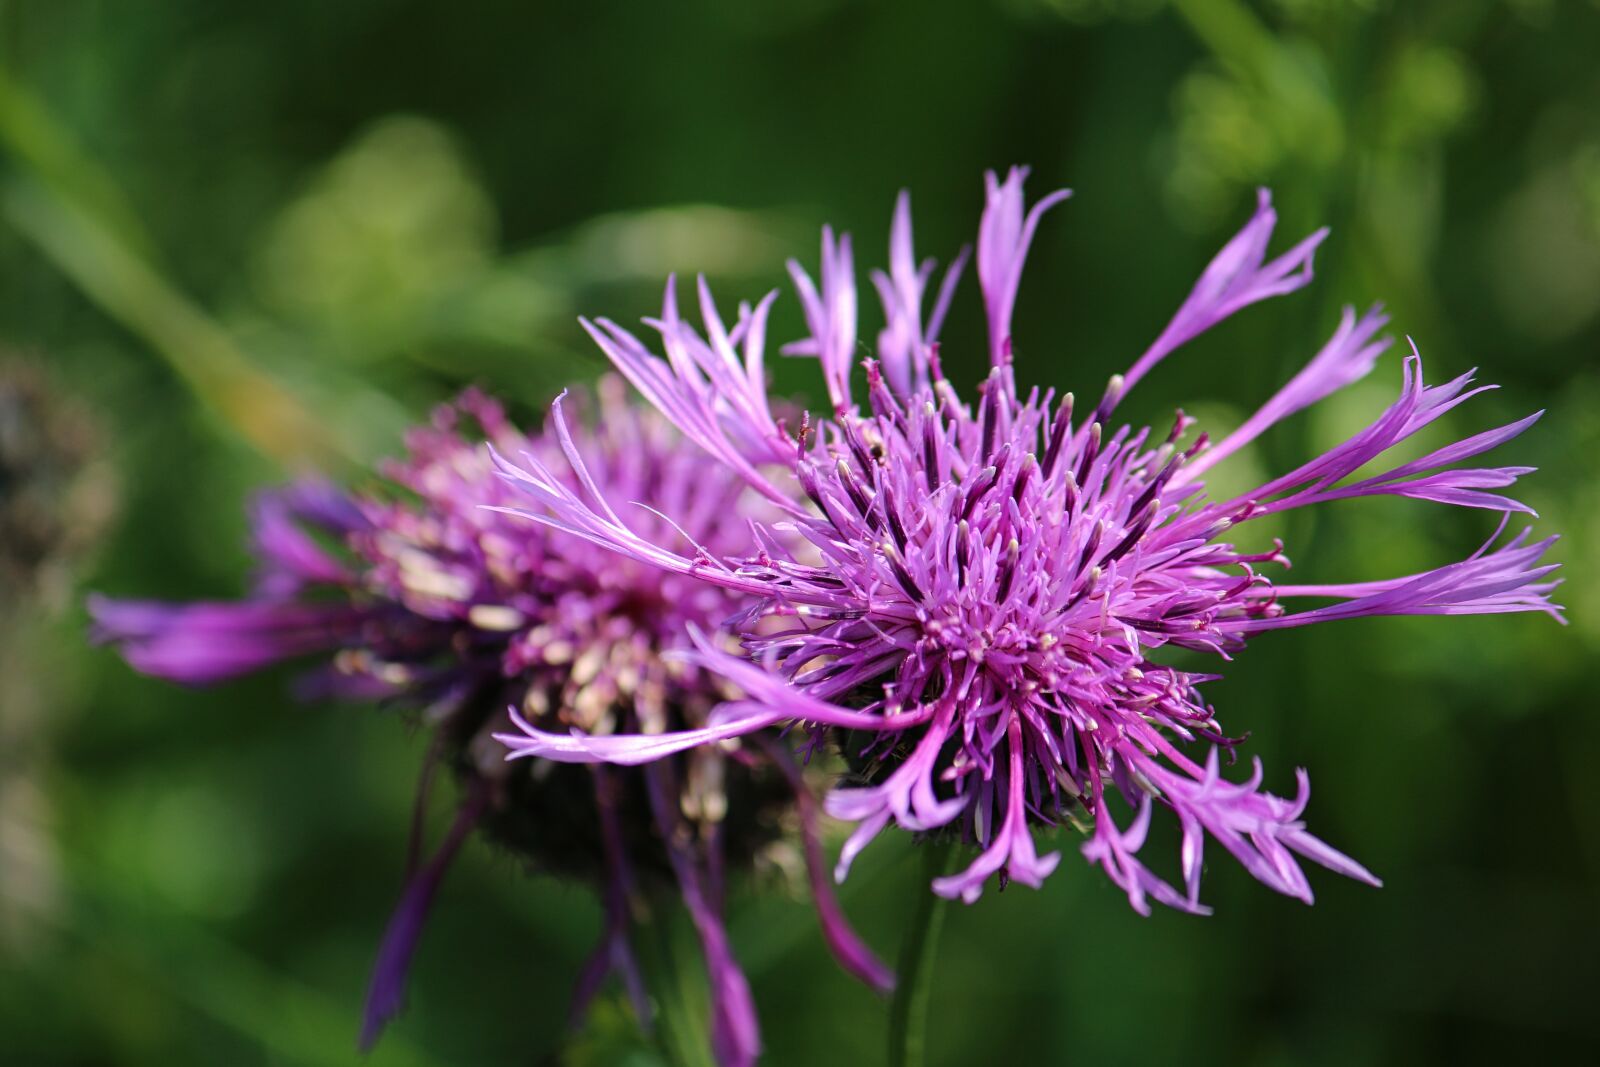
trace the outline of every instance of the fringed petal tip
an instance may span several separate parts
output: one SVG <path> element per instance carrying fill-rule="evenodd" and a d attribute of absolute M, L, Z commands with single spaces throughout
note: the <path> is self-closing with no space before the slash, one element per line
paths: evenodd
<path fill-rule="evenodd" d="M 1306 831 L 1300 818 L 1310 798 L 1310 781 L 1303 769 L 1296 772 L 1298 791 L 1292 800 L 1263 790 L 1261 760 L 1253 761 L 1253 773 L 1247 781 L 1235 783 L 1222 778 L 1215 748 L 1203 768 L 1176 771 L 1132 750 L 1125 754 L 1178 817 L 1182 828 L 1181 864 L 1186 892 L 1182 894 L 1147 870 L 1135 855 L 1143 846 L 1153 805 L 1150 794 L 1142 798 L 1138 816 L 1127 831 L 1120 831 L 1103 811 L 1097 816 L 1093 837 L 1082 846 L 1085 857 L 1101 865 L 1114 882 L 1125 890 L 1134 909 L 1148 915 L 1147 895 L 1168 906 L 1199 914 L 1210 913 L 1198 900 L 1204 843 L 1208 836 L 1224 847 L 1255 878 L 1275 891 L 1310 904 L 1315 900 L 1310 884 L 1295 856 L 1376 888 L 1382 882 L 1363 866 Z"/>
<path fill-rule="evenodd" d="M 986 173 L 986 204 L 980 222 L 977 250 L 977 271 L 988 320 L 992 364 L 999 365 L 1009 362 L 1010 352 L 1011 321 L 1028 251 L 1039 222 L 1045 212 L 1072 195 L 1069 189 L 1056 190 L 1027 209 L 1023 189 L 1030 168 L 1013 166 L 1002 184 L 993 170 Z"/>

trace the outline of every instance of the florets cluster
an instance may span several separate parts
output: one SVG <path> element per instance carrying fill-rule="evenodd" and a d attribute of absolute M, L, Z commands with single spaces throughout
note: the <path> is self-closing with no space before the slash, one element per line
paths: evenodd
<path fill-rule="evenodd" d="M 1548 540 L 1530 544 L 1526 533 L 1445 568 L 1386 580 L 1319 587 L 1273 584 L 1286 562 L 1281 544 L 1236 548 L 1250 521 L 1333 499 L 1394 494 L 1511 514 L 1529 509 L 1499 492 L 1529 468 L 1459 466 L 1522 432 L 1537 415 L 1453 443 L 1410 462 L 1383 461 L 1392 449 L 1482 390 L 1468 375 L 1428 387 L 1415 349 L 1403 361 L 1400 397 L 1367 427 L 1327 453 L 1239 497 L 1212 499 L 1203 475 L 1277 422 L 1367 374 L 1388 346 L 1381 311 L 1347 312 L 1329 342 L 1243 426 L 1215 443 L 1180 412 L 1164 433 L 1117 422 L 1120 402 L 1170 352 L 1245 306 L 1305 286 L 1322 231 L 1269 260 L 1275 217 L 1265 191 L 1249 224 L 1219 252 L 1157 340 L 1091 404 L 1014 384 L 1011 318 L 1025 257 L 1039 218 L 1065 191 L 1025 208 L 1022 169 L 1002 181 L 990 174 L 976 254 L 993 370 L 968 402 L 942 374 L 937 339 L 964 257 L 947 273 L 926 319 L 922 316 L 935 265 L 915 259 L 907 198 L 896 211 L 887 273 L 873 273 L 886 323 L 865 366 L 865 404 L 852 396 L 858 349 L 856 290 L 849 241 L 825 230 L 819 283 L 791 264 L 809 335 L 784 350 L 819 360 L 833 417 L 793 427 L 773 418 L 766 399 L 762 350 L 769 296 L 726 329 L 703 282 L 699 293 L 703 333 L 682 320 L 671 284 L 656 329 L 665 359 L 628 331 L 602 319 L 588 329 L 618 369 L 683 432 L 785 514 L 781 523 L 756 523 L 742 551 L 674 550 L 545 463 L 500 460 L 505 477 L 535 499 L 525 514 L 625 555 L 751 597 L 741 660 L 706 642 L 696 656 L 745 690 L 705 727 L 668 737 L 568 736 L 529 725 L 502 738 L 514 753 L 581 762 L 640 763 L 781 724 L 836 737 L 854 774 L 828 798 L 828 811 L 857 825 L 838 866 L 841 879 L 858 850 L 890 823 L 919 834 L 958 832 L 981 851 L 964 871 L 934 881 L 936 892 L 973 901 L 992 875 L 1038 886 L 1060 859 L 1035 850 L 1034 829 L 1072 818 L 1090 824 L 1082 849 L 1146 912 L 1149 899 L 1197 912 L 1203 846 L 1209 836 L 1273 890 L 1312 899 L 1298 856 L 1375 885 L 1374 876 L 1303 828 L 1309 786 L 1302 771 L 1293 800 L 1263 790 L 1261 766 L 1242 784 L 1222 777 L 1218 755 L 1235 749 L 1199 688 L 1213 676 L 1170 665 L 1166 653 L 1177 647 L 1228 658 L 1260 631 L 1361 615 L 1549 611 Z M 1154 806 L 1171 810 L 1181 826 L 1180 887 L 1153 873 L 1139 857 Z M 1111 801 L 1120 792 L 1132 814 L 1118 818 Z"/>
<path fill-rule="evenodd" d="M 818 855 L 810 799 L 786 750 L 752 747 L 736 761 L 707 748 L 629 774 L 506 760 L 491 735 L 522 723 L 601 736 L 669 733 L 699 727 L 730 691 L 715 674 L 672 653 L 689 649 L 691 633 L 714 630 L 745 605 L 743 595 L 628 559 L 497 511 L 521 499 L 494 471 L 483 437 L 502 453 L 565 467 L 581 452 L 588 464 L 568 485 L 612 506 L 647 505 L 640 532 L 660 544 L 733 553 L 744 545 L 743 521 L 775 514 L 738 480 L 715 471 L 663 418 L 622 401 L 623 383 L 605 379 L 592 417 L 528 437 L 511 425 L 498 402 L 472 390 L 408 436 L 406 456 L 383 467 L 384 484 L 355 495 L 310 482 L 261 497 L 253 515 L 254 548 L 260 563 L 255 592 L 243 601 L 176 604 L 96 599 L 91 605 L 99 639 L 116 642 L 129 662 L 144 673 L 193 684 L 214 683 L 286 660 L 318 655 L 323 661 L 304 682 L 309 692 L 361 699 L 393 699 L 418 708 L 435 731 L 433 757 L 450 763 L 463 782 L 464 800 L 454 826 L 431 859 L 413 854 L 411 876 L 379 953 L 368 1011 L 366 1043 L 401 1005 L 404 977 L 423 919 L 446 867 L 475 826 L 547 870 L 586 877 L 601 885 L 607 908 L 606 935 L 577 986 L 574 1011 L 581 1011 L 608 973 L 621 972 L 642 1020 L 650 1018 L 627 933 L 638 893 L 670 892 L 686 904 L 701 938 L 712 979 L 714 1039 L 723 1063 L 748 1063 L 759 1048 L 753 1004 L 721 927 L 721 883 L 727 866 L 747 866 L 789 820 L 800 822 L 810 854 Z M 893 979 L 843 922 L 820 868 L 813 879 L 827 939 L 847 968 L 882 989 Z"/>

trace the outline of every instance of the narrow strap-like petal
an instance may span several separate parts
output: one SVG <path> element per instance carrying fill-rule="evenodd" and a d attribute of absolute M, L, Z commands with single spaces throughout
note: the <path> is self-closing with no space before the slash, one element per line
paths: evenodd
<path fill-rule="evenodd" d="M 412 873 L 384 933 L 370 981 L 359 1044 L 361 1051 L 369 1051 L 376 1043 L 386 1025 L 404 1006 L 407 977 L 421 931 L 443 877 L 487 805 L 489 787 L 481 780 L 475 779 L 444 840 L 429 861 Z"/>

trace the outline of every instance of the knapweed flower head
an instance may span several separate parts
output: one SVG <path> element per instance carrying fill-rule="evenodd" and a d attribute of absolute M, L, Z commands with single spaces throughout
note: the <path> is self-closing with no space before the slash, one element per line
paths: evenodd
<path fill-rule="evenodd" d="M 714 674 L 671 654 L 690 647 L 690 632 L 715 629 L 742 606 L 739 594 L 636 562 L 496 511 L 516 495 L 494 472 L 483 437 L 504 453 L 551 464 L 582 452 L 589 462 L 569 487 L 618 506 L 644 504 L 647 536 L 664 545 L 712 545 L 728 553 L 744 543 L 740 520 L 772 514 L 739 480 L 713 468 L 658 415 L 623 401 L 624 383 L 603 379 L 594 417 L 573 428 L 558 419 L 543 433 L 527 437 L 512 426 L 497 402 L 473 390 L 409 434 L 407 456 L 384 467 L 385 484 L 354 494 L 307 482 L 261 497 L 254 512 L 254 547 L 261 564 L 253 595 L 239 602 L 175 604 L 97 599 L 90 604 L 98 638 L 116 642 L 131 665 L 145 673 L 186 683 L 213 683 L 292 658 L 321 657 L 305 685 L 310 692 L 401 702 L 419 708 L 434 732 L 433 756 L 455 769 L 464 795 L 459 814 L 436 853 L 424 862 L 413 826 L 411 875 L 379 952 L 362 1040 L 368 1045 L 403 1002 L 404 978 L 421 926 L 447 865 L 475 826 L 544 870 L 592 879 L 603 887 L 607 919 L 603 941 L 576 983 L 575 1021 L 608 975 L 619 973 L 643 1022 L 650 1015 L 628 934 L 637 909 L 664 892 L 683 901 L 700 937 L 713 987 L 712 1039 L 722 1063 L 750 1063 L 760 1046 L 747 982 L 732 957 L 720 916 L 724 873 L 773 843 L 787 821 L 799 822 L 814 870 L 811 881 L 828 942 L 848 969 L 882 989 L 893 979 L 843 921 L 822 864 L 811 800 L 788 750 L 755 742 L 733 759 L 706 748 L 632 772 L 507 762 L 492 735 L 524 722 L 599 735 L 651 735 L 700 727 L 729 690 Z"/>
<path fill-rule="evenodd" d="M 1526 430 L 1536 415 L 1453 442 L 1407 462 L 1389 459 L 1392 450 L 1490 386 L 1473 386 L 1471 373 L 1429 386 L 1415 349 L 1401 361 L 1399 397 L 1371 423 L 1328 452 L 1244 494 L 1220 499 L 1206 493 L 1205 474 L 1278 422 L 1368 374 L 1387 347 L 1380 310 L 1346 314 L 1320 352 L 1237 430 L 1214 442 L 1180 412 L 1168 431 L 1119 425 L 1117 407 L 1148 373 L 1180 346 L 1248 305 L 1306 286 L 1323 231 L 1269 257 L 1275 215 L 1265 190 L 1249 223 L 1220 250 L 1152 345 L 1092 403 L 1015 383 L 1011 321 L 1026 255 L 1041 215 L 1069 194 L 1060 191 L 1027 209 L 1021 168 L 1001 180 L 991 173 L 975 252 L 992 370 L 971 401 L 942 374 L 937 340 L 964 257 L 943 277 L 926 315 L 935 267 L 914 257 L 908 199 L 902 194 L 892 225 L 889 270 L 871 274 L 885 317 L 857 400 L 857 290 L 849 239 L 824 230 L 819 281 L 790 264 L 809 334 L 784 350 L 819 361 L 833 417 L 796 426 L 773 420 L 766 400 L 761 339 L 770 296 L 727 329 L 702 282 L 699 332 L 680 316 L 670 283 L 657 331 L 665 360 L 633 334 L 604 319 L 586 325 L 608 357 L 679 429 L 785 513 L 782 523 L 758 523 L 744 552 L 671 548 L 548 465 L 501 462 L 505 475 L 536 500 L 526 514 L 623 554 L 752 598 L 742 661 L 705 642 L 696 660 L 724 673 L 745 692 L 702 728 L 668 736 L 572 736 L 528 726 L 505 740 L 515 754 L 631 765 L 778 725 L 836 737 L 852 774 L 827 800 L 827 811 L 856 825 L 837 866 L 841 879 L 860 849 L 891 823 L 919 834 L 958 833 L 980 850 L 967 868 L 934 881 L 936 893 L 975 901 L 990 877 L 1039 886 L 1060 860 L 1035 848 L 1034 829 L 1067 820 L 1089 824 L 1082 850 L 1146 913 L 1150 901 L 1201 913 L 1200 880 L 1205 840 L 1215 841 L 1271 889 L 1311 901 L 1301 858 L 1375 885 L 1371 873 L 1306 830 L 1307 776 L 1289 798 L 1266 791 L 1259 761 L 1244 782 L 1224 774 L 1218 755 L 1236 749 L 1200 688 L 1214 676 L 1168 664 L 1172 648 L 1229 658 L 1259 632 L 1359 616 L 1541 611 L 1554 615 L 1545 540 L 1495 535 L 1473 556 L 1423 573 L 1343 584 L 1294 586 L 1273 581 L 1287 563 L 1280 543 L 1254 551 L 1235 546 L 1253 520 L 1350 497 L 1400 496 L 1510 514 L 1530 510 L 1501 492 L 1529 468 L 1470 466 L 1470 461 Z M 1155 807 L 1174 814 L 1181 830 L 1178 885 L 1151 872 L 1140 855 Z"/>

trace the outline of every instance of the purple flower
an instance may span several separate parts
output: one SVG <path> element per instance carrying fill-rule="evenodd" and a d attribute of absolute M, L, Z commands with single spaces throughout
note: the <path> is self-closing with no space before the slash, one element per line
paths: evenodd
<path fill-rule="evenodd" d="M 858 340 L 849 241 L 825 231 L 820 285 L 792 265 L 810 336 L 784 350 L 819 359 L 834 418 L 792 429 L 766 415 L 759 329 L 771 298 L 739 315 L 746 350 L 736 353 L 702 285 L 703 338 L 678 316 L 671 288 L 657 330 L 668 360 L 606 319 L 586 326 L 615 365 L 687 435 L 785 512 L 782 522 L 755 522 L 749 545 L 737 553 L 672 548 L 540 463 L 500 462 L 505 476 L 535 499 L 526 515 L 644 562 L 755 598 L 759 606 L 742 629 L 745 662 L 704 641 L 693 660 L 723 673 L 745 692 L 699 728 L 668 735 L 561 736 L 529 724 L 503 738 L 513 755 L 633 765 L 777 725 L 835 735 L 852 774 L 827 800 L 827 811 L 856 825 L 836 869 L 841 879 L 860 850 L 890 823 L 917 833 L 958 833 L 980 849 L 968 868 L 932 884 L 941 895 L 974 901 L 992 875 L 1038 887 L 1060 858 L 1037 852 L 1033 829 L 1068 819 L 1089 825 L 1082 849 L 1146 913 L 1150 900 L 1199 913 L 1203 849 L 1209 837 L 1269 887 L 1310 902 L 1302 858 L 1375 885 L 1372 874 L 1304 829 L 1309 784 L 1302 771 L 1293 800 L 1265 792 L 1259 762 L 1245 783 L 1223 778 L 1217 753 L 1235 749 L 1199 688 L 1213 676 L 1168 665 L 1162 650 L 1179 647 L 1230 659 L 1254 633 L 1348 616 L 1560 611 L 1548 601 L 1554 567 L 1539 562 L 1552 540 L 1494 536 L 1471 558 L 1419 574 L 1343 585 L 1275 585 L 1263 570 L 1288 565 L 1280 543 L 1252 551 L 1234 543 L 1255 519 L 1346 497 L 1405 496 L 1510 514 L 1530 510 L 1501 492 L 1529 468 L 1462 465 L 1522 432 L 1537 415 L 1475 435 L 1403 464 L 1390 451 L 1483 389 L 1468 375 L 1428 386 L 1416 350 L 1402 360 L 1400 396 L 1367 427 L 1331 451 L 1250 492 L 1224 500 L 1206 494 L 1204 473 L 1279 421 L 1367 374 L 1388 346 L 1379 309 L 1346 315 L 1321 352 L 1239 429 L 1214 443 L 1180 412 L 1166 433 L 1113 422 L 1124 395 L 1176 348 L 1249 304 L 1305 286 L 1322 231 L 1269 260 L 1275 216 L 1264 190 L 1252 219 L 1215 257 L 1169 324 L 1093 406 L 1014 384 L 1010 322 L 1025 255 L 1041 214 L 1065 192 L 1026 209 L 1021 168 L 1001 182 L 991 173 L 976 252 L 993 368 L 969 404 L 942 374 L 937 339 L 953 287 L 953 271 L 922 318 L 933 265 L 913 256 L 908 201 L 902 194 L 892 228 L 889 273 L 873 275 L 886 321 L 865 371 L 865 406 L 851 395 Z M 1152 873 L 1139 857 L 1155 806 L 1171 810 L 1182 832 L 1178 886 Z M 787 460 L 788 479 L 755 468 Z"/>
<path fill-rule="evenodd" d="M 207 685 L 290 659 L 321 656 L 306 691 L 365 699 L 392 698 L 422 709 L 435 734 L 432 758 L 450 764 L 462 781 L 464 800 L 446 838 L 430 858 L 420 855 L 420 794 L 407 883 L 378 954 L 361 1042 L 367 1046 L 402 1005 L 405 975 L 427 912 L 453 856 L 475 827 L 547 870 L 594 879 L 603 886 L 607 931 L 574 990 L 575 1021 L 608 975 L 619 972 L 646 1024 L 650 1014 L 628 933 L 638 896 L 667 891 L 683 901 L 700 936 L 713 986 L 713 1045 L 723 1064 L 749 1064 L 760 1048 L 748 983 L 731 955 L 720 915 L 724 866 L 748 863 L 776 840 L 784 812 L 799 806 L 807 856 L 819 861 L 811 803 L 785 751 L 763 749 L 763 739 L 732 753 L 701 750 L 631 773 L 507 761 L 490 736 L 530 723 L 594 734 L 651 735 L 703 726 L 727 689 L 716 676 L 671 654 L 690 649 L 690 631 L 715 628 L 749 605 L 741 595 L 627 559 L 482 506 L 509 506 L 519 495 L 496 476 L 486 448 L 469 440 L 486 436 L 501 451 L 542 465 L 585 454 L 589 462 L 566 488 L 638 516 L 638 530 L 665 551 L 734 551 L 745 543 L 742 522 L 775 515 L 741 480 L 711 466 L 659 416 L 623 402 L 621 381 L 602 381 L 593 429 L 570 427 L 559 417 L 538 437 L 519 434 L 493 400 L 471 391 L 409 436 L 407 457 L 384 468 L 388 484 L 354 495 L 309 482 L 260 498 L 252 518 L 259 566 L 255 594 L 239 602 L 172 604 L 93 599 L 96 637 L 116 643 L 136 670 L 180 682 Z M 893 977 L 846 926 L 820 866 L 812 879 L 826 938 L 845 967 L 880 989 Z"/>

